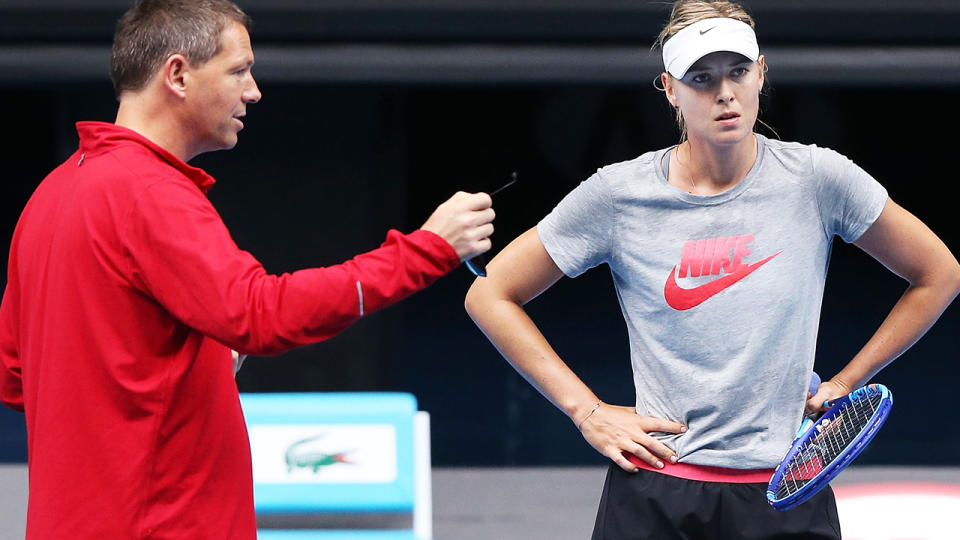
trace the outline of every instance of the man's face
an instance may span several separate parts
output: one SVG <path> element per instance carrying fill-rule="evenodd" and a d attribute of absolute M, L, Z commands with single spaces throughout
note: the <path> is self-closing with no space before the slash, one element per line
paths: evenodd
<path fill-rule="evenodd" d="M 242 118 L 246 115 L 246 104 L 259 102 L 261 95 L 252 74 L 254 58 L 247 30 L 239 23 L 230 20 L 221 35 L 221 51 L 200 67 L 192 67 L 189 71 L 190 82 L 187 97 L 187 116 L 183 119 L 193 136 L 189 151 L 190 156 L 210 151 L 234 148 L 238 139 L 238 133 L 243 127 Z"/>

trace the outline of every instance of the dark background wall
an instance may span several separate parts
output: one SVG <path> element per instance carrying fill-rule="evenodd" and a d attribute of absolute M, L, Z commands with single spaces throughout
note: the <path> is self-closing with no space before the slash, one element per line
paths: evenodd
<path fill-rule="evenodd" d="M 668 10 L 663 3 L 618 1 L 411 1 L 398 8 L 387 2 L 284 1 L 240 2 L 255 19 L 253 39 L 263 100 L 251 108 L 237 149 L 201 156 L 193 161 L 220 180 L 210 195 L 239 244 L 277 273 L 314 265 L 331 265 L 380 244 L 387 229 L 415 230 L 453 191 L 489 189 L 517 169 L 522 181 L 497 199 L 495 251 L 538 221 L 569 191 L 598 167 L 677 142 L 668 107 L 650 83 L 659 72 L 658 59 L 647 51 Z M 774 2 L 746 2 L 756 18 L 773 85 L 761 117 L 785 139 L 828 146 L 846 154 L 878 178 L 898 202 L 919 216 L 957 253 L 960 239 L 954 208 L 960 195 L 955 164 L 960 82 L 960 6 L 954 2 Z M 515 373 L 468 320 L 461 303 L 472 276 L 462 268 L 410 300 L 363 320 L 335 339 L 272 358 L 250 358 L 237 378 L 241 391 L 393 390 L 413 392 L 432 416 L 434 464 L 443 466 L 602 463 L 568 420 Z M 113 24 L 128 4 L 122 0 L 89 2 L 0 0 L 0 107 L 5 131 L 0 189 L 0 251 L 6 253 L 17 216 L 39 179 L 76 148 L 75 120 L 112 120 L 116 111 L 106 67 Z M 953 384 L 960 374 L 960 307 L 953 306 L 923 340 L 876 378 L 894 389 L 898 403 L 883 433 L 860 459 L 864 463 L 960 464 L 960 430 L 945 412 L 949 392 L 930 392 L 934 384 Z M 606 266 L 573 280 L 563 280 L 527 308 L 564 359 L 607 402 L 629 404 L 633 399 L 626 333 Z M 824 303 L 817 362 L 820 375 L 831 376 L 863 344 L 907 285 L 857 249 L 840 242 L 835 247 Z M 23 415 L 4 409 L 0 411 L 0 460 L 25 460 Z"/>

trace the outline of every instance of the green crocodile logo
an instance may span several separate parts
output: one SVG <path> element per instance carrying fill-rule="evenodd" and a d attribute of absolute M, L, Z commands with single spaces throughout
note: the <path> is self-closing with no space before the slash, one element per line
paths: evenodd
<path fill-rule="evenodd" d="M 299 440 L 291 444 L 285 452 L 285 458 L 288 474 L 295 469 L 311 469 L 315 475 L 322 468 L 337 464 L 354 464 L 347 456 L 348 451 L 328 452 L 317 448 L 316 442 L 322 440 L 322 435 Z"/>

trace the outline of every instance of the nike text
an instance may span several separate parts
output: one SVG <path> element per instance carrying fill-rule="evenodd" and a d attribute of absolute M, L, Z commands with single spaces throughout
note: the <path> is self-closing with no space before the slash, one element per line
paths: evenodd
<path fill-rule="evenodd" d="M 753 234 L 686 241 L 682 247 L 681 260 L 679 267 L 678 278 L 695 277 L 735 272 L 743 266 L 742 259 L 750 254 L 747 244 L 753 241 Z"/>

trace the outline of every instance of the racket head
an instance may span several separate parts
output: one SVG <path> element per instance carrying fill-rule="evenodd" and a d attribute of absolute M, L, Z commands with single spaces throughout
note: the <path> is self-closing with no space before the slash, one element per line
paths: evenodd
<path fill-rule="evenodd" d="M 889 415 L 893 400 L 892 393 L 882 384 L 870 384 L 832 402 L 830 409 L 807 429 L 798 435 L 788 452 L 775 471 L 768 485 L 767 496 L 768 502 L 777 510 L 787 510 L 807 500 L 825 486 L 857 456 L 872 439 Z M 829 425 L 845 414 L 848 408 L 868 399 L 878 399 L 879 403 L 866 422 L 853 428 L 857 433 L 845 447 L 831 460 L 825 466 L 821 463 L 814 464 L 812 470 L 808 467 L 798 471 L 795 463 L 802 452 L 827 430 Z M 812 460 L 802 462 L 807 464 Z M 791 483 L 790 487 L 784 484 Z"/>

